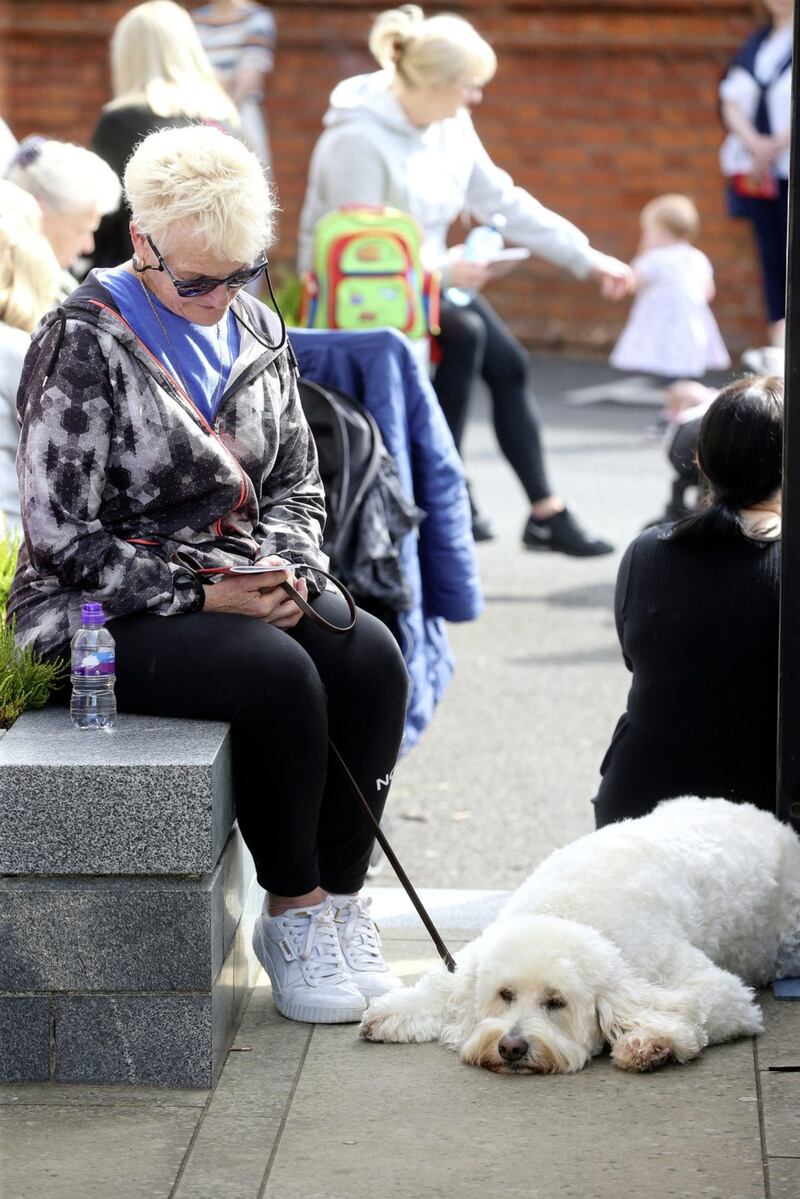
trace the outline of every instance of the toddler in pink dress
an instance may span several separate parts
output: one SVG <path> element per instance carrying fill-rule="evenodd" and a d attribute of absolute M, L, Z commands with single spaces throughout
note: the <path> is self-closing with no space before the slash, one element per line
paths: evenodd
<path fill-rule="evenodd" d="M 641 239 L 638 254 L 632 263 L 636 284 L 636 296 L 626 325 L 610 357 L 611 365 L 620 369 L 647 373 L 667 379 L 701 378 L 709 369 L 725 369 L 730 366 L 730 359 L 709 305 L 715 294 L 712 266 L 707 257 L 691 243 L 699 230 L 699 217 L 695 206 L 687 196 L 667 194 L 654 198 L 641 212 Z"/>

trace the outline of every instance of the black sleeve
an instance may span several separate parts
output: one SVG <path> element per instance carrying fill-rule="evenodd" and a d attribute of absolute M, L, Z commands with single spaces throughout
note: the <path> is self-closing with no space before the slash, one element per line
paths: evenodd
<path fill-rule="evenodd" d="M 628 597 L 631 584 L 632 565 L 637 542 L 636 540 L 630 544 L 621 561 L 616 582 L 614 608 L 617 633 L 626 667 L 632 671 L 632 664 L 626 652 L 625 641 L 625 622 L 628 609 Z"/>

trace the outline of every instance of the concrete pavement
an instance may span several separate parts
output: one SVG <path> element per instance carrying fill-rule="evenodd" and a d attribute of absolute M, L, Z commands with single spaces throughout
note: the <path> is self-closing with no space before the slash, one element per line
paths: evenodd
<path fill-rule="evenodd" d="M 0 1088 L 0 1199 L 449 1199 L 539 1197 L 566 1199 L 797 1199 L 800 1182 L 800 1006 L 765 997 L 765 1036 L 710 1049 L 695 1063 L 644 1076 L 623 1075 L 604 1057 L 576 1076 L 507 1078 L 463 1066 L 454 1054 L 435 1045 L 383 1046 L 360 1043 L 352 1026 L 311 1028 L 278 1017 L 264 985 L 258 986 L 215 1092 L 37 1086 Z M 628 689 L 610 614 L 618 556 L 584 562 L 522 552 L 518 545 L 525 503 L 482 418 L 469 431 L 467 459 L 476 494 L 495 520 L 499 538 L 480 548 L 488 611 L 476 624 L 450 628 L 459 666 L 449 694 L 419 747 L 398 767 L 392 797 L 393 844 L 454 950 L 490 918 L 500 901 L 552 848 L 592 828 L 590 801 L 602 756 Z M 590 526 L 623 546 L 665 503 L 668 473 L 659 445 L 643 437 L 653 409 L 609 406 L 568 407 L 561 397 L 571 389 L 603 380 L 604 367 L 545 360 L 537 364 L 554 482 Z M 390 960 L 408 980 L 435 962 L 437 955 L 390 876 L 381 875 L 372 888 Z"/>

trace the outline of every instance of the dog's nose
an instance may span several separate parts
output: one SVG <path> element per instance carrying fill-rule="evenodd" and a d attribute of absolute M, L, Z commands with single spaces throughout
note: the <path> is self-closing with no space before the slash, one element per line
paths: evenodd
<path fill-rule="evenodd" d="M 528 1050 L 529 1046 L 527 1041 L 523 1038 L 519 1036 L 514 1036 L 506 1034 L 500 1040 L 498 1044 L 498 1051 L 503 1060 L 510 1063 L 516 1062 L 524 1056 Z"/>

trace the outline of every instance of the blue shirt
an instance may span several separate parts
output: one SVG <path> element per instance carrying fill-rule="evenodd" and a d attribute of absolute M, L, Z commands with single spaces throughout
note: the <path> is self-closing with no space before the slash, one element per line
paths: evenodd
<path fill-rule="evenodd" d="M 140 279 L 122 267 L 97 270 L 97 278 L 113 297 L 122 315 L 140 339 L 165 368 L 182 389 L 187 390 L 193 403 L 207 420 L 213 423 L 234 362 L 239 353 L 240 337 L 238 325 L 230 309 L 219 323 L 211 326 L 197 325 L 171 312 L 150 292 L 145 293 Z"/>

